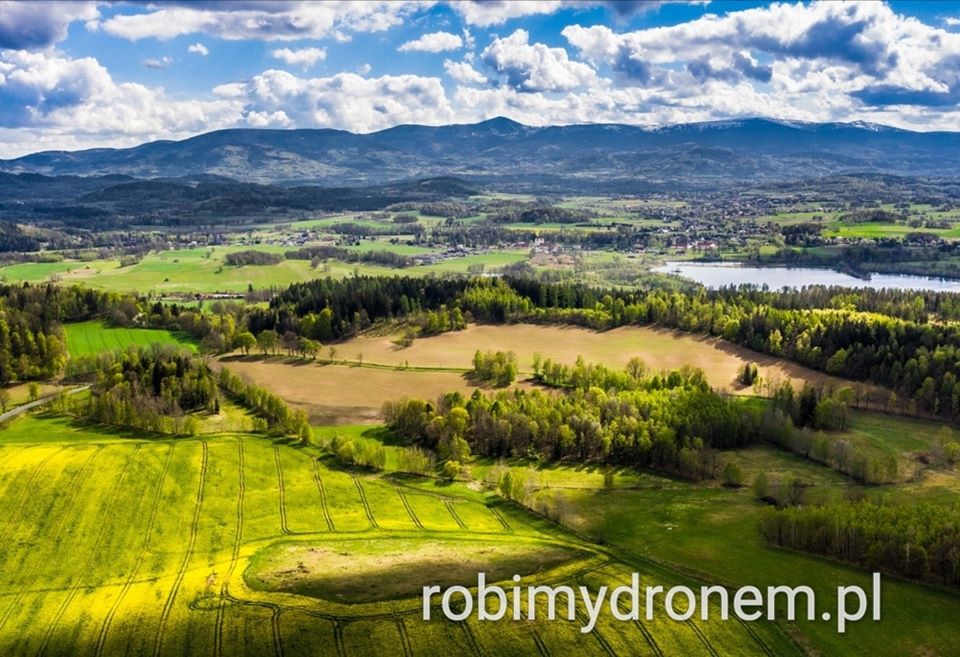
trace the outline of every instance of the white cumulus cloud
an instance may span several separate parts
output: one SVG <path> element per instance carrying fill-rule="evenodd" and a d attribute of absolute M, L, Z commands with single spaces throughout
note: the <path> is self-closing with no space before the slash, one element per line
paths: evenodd
<path fill-rule="evenodd" d="M 203 2 L 175 2 L 167 4 L 148 4 L 148 13 L 118 14 L 92 25 L 111 35 L 131 40 L 148 38 L 169 39 L 186 34 L 203 33 L 223 39 L 238 40 L 246 39 L 267 41 L 332 38 L 348 38 L 347 32 L 379 32 L 400 25 L 406 16 L 426 5 L 417 1 L 400 1 L 372 0 L 361 2 L 338 0 L 319 2 L 277 0 L 273 2 L 250 1 L 233 3 Z"/>
<path fill-rule="evenodd" d="M 169 67 L 173 63 L 173 59 L 167 55 L 159 58 L 148 58 L 143 60 L 143 65 L 148 68 L 153 69 L 164 69 Z"/>
<path fill-rule="evenodd" d="M 182 138 L 205 131 L 228 127 L 242 119 L 243 103 L 235 99 L 193 100 L 172 99 L 162 90 L 131 82 L 117 83 L 96 59 L 89 57 L 74 59 L 53 51 L 7 51 L 0 53 L 0 157 L 9 157 L 48 148 L 71 149 L 110 145 L 125 146 L 161 138 Z"/>
<path fill-rule="evenodd" d="M 193 44 L 189 45 L 187 49 L 189 53 L 198 54 L 205 57 L 209 54 L 209 49 L 202 43 L 198 42 Z"/>
<path fill-rule="evenodd" d="M 455 116 L 439 78 L 404 75 L 368 78 L 352 73 L 340 73 L 331 77 L 303 78 L 282 70 L 267 70 L 244 82 L 218 86 L 213 93 L 226 100 L 237 101 L 244 103 L 244 116 L 250 125 L 267 125 L 264 121 L 282 111 L 286 120 L 299 127 L 329 127 L 361 132 L 370 132 L 402 123 L 442 124 L 451 122 Z"/>
<path fill-rule="evenodd" d="M 398 47 L 398 51 L 403 52 L 422 52 L 437 53 L 445 51 L 456 50 L 463 47 L 463 41 L 460 36 L 447 32 L 440 31 L 423 35 L 417 39 L 405 42 Z"/>
<path fill-rule="evenodd" d="M 326 58 L 326 50 L 323 48 L 309 47 L 295 50 L 287 48 L 274 49 L 271 54 L 273 58 L 281 60 L 290 65 L 300 66 L 305 69 L 313 66 Z"/>
<path fill-rule="evenodd" d="M 488 79 L 466 62 L 457 62 L 447 59 L 443 64 L 445 70 L 450 77 L 459 83 L 468 84 L 476 84 L 480 85 L 488 83 Z"/>
<path fill-rule="evenodd" d="M 587 64 L 569 59 L 567 52 L 562 48 L 552 48 L 540 43 L 529 44 L 529 32 L 519 29 L 507 37 L 494 39 L 481 53 L 482 61 L 497 72 L 506 76 L 507 83 L 514 88 L 525 91 L 565 91 L 597 83 L 597 73 Z"/>
<path fill-rule="evenodd" d="M 458 12 L 467 24 L 482 27 L 486 27 L 502 24 L 509 20 L 522 17 L 541 14 L 551 14 L 562 8 L 564 3 L 559 0 L 464 0 L 451 2 L 451 6 Z"/>
<path fill-rule="evenodd" d="M 99 15 L 95 2 L 68 2 L 64 1 L 38 2 L 31 2 L 8 0 L 0 0 L 0 49 L 24 49 L 43 48 L 67 39 L 69 25 L 77 20 L 88 21 L 97 19 Z"/>

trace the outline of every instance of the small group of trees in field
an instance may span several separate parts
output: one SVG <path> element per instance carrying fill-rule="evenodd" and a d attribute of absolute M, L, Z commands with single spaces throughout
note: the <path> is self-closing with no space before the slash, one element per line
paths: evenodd
<path fill-rule="evenodd" d="M 250 350 L 257 347 L 263 355 L 275 355 L 281 350 L 286 352 L 288 356 L 296 355 L 302 358 L 310 357 L 314 361 L 321 352 L 324 346 L 318 341 L 300 336 L 290 330 L 281 335 L 274 331 L 265 330 L 255 337 L 250 332 L 240 332 L 234 340 L 235 347 L 242 349 L 244 355 L 249 354 Z"/>
<path fill-rule="evenodd" d="M 478 381 L 500 387 L 507 387 L 516 380 L 518 372 L 517 362 L 515 354 L 511 351 L 482 352 L 477 350 L 473 358 L 473 367 L 472 374 Z"/>
<path fill-rule="evenodd" d="M 744 386 L 753 386 L 759 379 L 759 372 L 757 364 L 752 362 L 748 362 L 743 364 L 739 370 L 737 376 L 737 382 Z"/>
<path fill-rule="evenodd" d="M 386 450 L 382 443 L 376 440 L 360 437 L 346 437 L 336 432 L 325 446 L 341 464 L 345 465 L 379 470 L 383 470 L 386 465 Z"/>
<path fill-rule="evenodd" d="M 199 422 L 193 413 L 200 411 L 219 413 L 220 399 L 216 377 L 206 364 L 187 351 L 168 345 L 154 345 L 148 348 L 135 348 L 78 359 L 77 371 L 85 371 L 92 382 L 89 396 L 62 396 L 55 401 L 54 408 L 96 423 L 154 432 L 191 435 L 198 432 Z"/>
<path fill-rule="evenodd" d="M 709 389 L 701 372 L 689 368 L 681 372 L 651 376 L 639 382 L 623 372 L 624 390 L 613 387 L 606 390 L 590 385 L 591 376 L 580 377 L 582 387 L 569 389 L 565 394 L 517 389 L 487 395 L 477 390 L 469 399 L 458 393 L 445 394 L 436 405 L 418 399 L 385 403 L 384 414 L 389 427 L 407 438 L 411 443 L 437 452 L 441 459 L 463 463 L 471 453 L 496 457 L 520 456 L 549 460 L 564 459 L 661 468 L 693 478 L 716 476 L 717 458 L 712 448 L 740 446 L 758 439 L 759 420 L 757 412 L 738 400 L 729 399 Z M 605 368 L 592 365 L 588 370 L 600 377 Z"/>

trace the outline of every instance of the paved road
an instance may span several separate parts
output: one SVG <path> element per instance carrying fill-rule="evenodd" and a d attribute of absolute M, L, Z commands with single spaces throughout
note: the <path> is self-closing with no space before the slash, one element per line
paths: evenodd
<path fill-rule="evenodd" d="M 57 396 L 60 393 L 53 393 L 40 398 L 35 401 L 18 406 L 10 410 L 0 414 L 0 423 L 17 416 L 32 409 L 47 403 Z M 89 388 L 88 384 L 67 390 L 66 394 L 70 395 L 78 393 Z"/>

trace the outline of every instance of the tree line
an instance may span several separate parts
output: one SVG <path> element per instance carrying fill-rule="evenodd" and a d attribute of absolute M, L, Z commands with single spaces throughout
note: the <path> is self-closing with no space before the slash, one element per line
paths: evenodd
<path fill-rule="evenodd" d="M 260 421 L 255 423 L 254 431 L 295 436 L 303 443 L 309 443 L 311 438 L 311 430 L 307 416 L 303 411 L 291 409 L 280 397 L 266 389 L 246 381 L 224 367 L 220 372 L 218 378 L 219 385 L 227 394 L 258 415 Z"/>
<path fill-rule="evenodd" d="M 792 507 L 767 513 L 760 522 L 760 531 L 767 541 L 777 546 L 805 551 L 834 558 L 865 568 L 955 587 L 960 585 L 960 526 L 956 521 L 960 505 L 925 502 L 897 505 L 862 501 L 815 506 Z"/>

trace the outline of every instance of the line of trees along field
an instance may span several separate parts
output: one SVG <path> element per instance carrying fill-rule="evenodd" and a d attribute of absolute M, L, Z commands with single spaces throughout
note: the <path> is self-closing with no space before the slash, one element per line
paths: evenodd
<path fill-rule="evenodd" d="M 865 568 L 956 587 L 960 585 L 960 525 L 956 522 L 960 509 L 958 504 L 920 503 L 900 505 L 882 504 L 864 501 L 815 506 L 794 507 L 770 512 L 760 521 L 760 531 L 768 542 L 778 546 L 801 550 L 834 558 Z"/>

